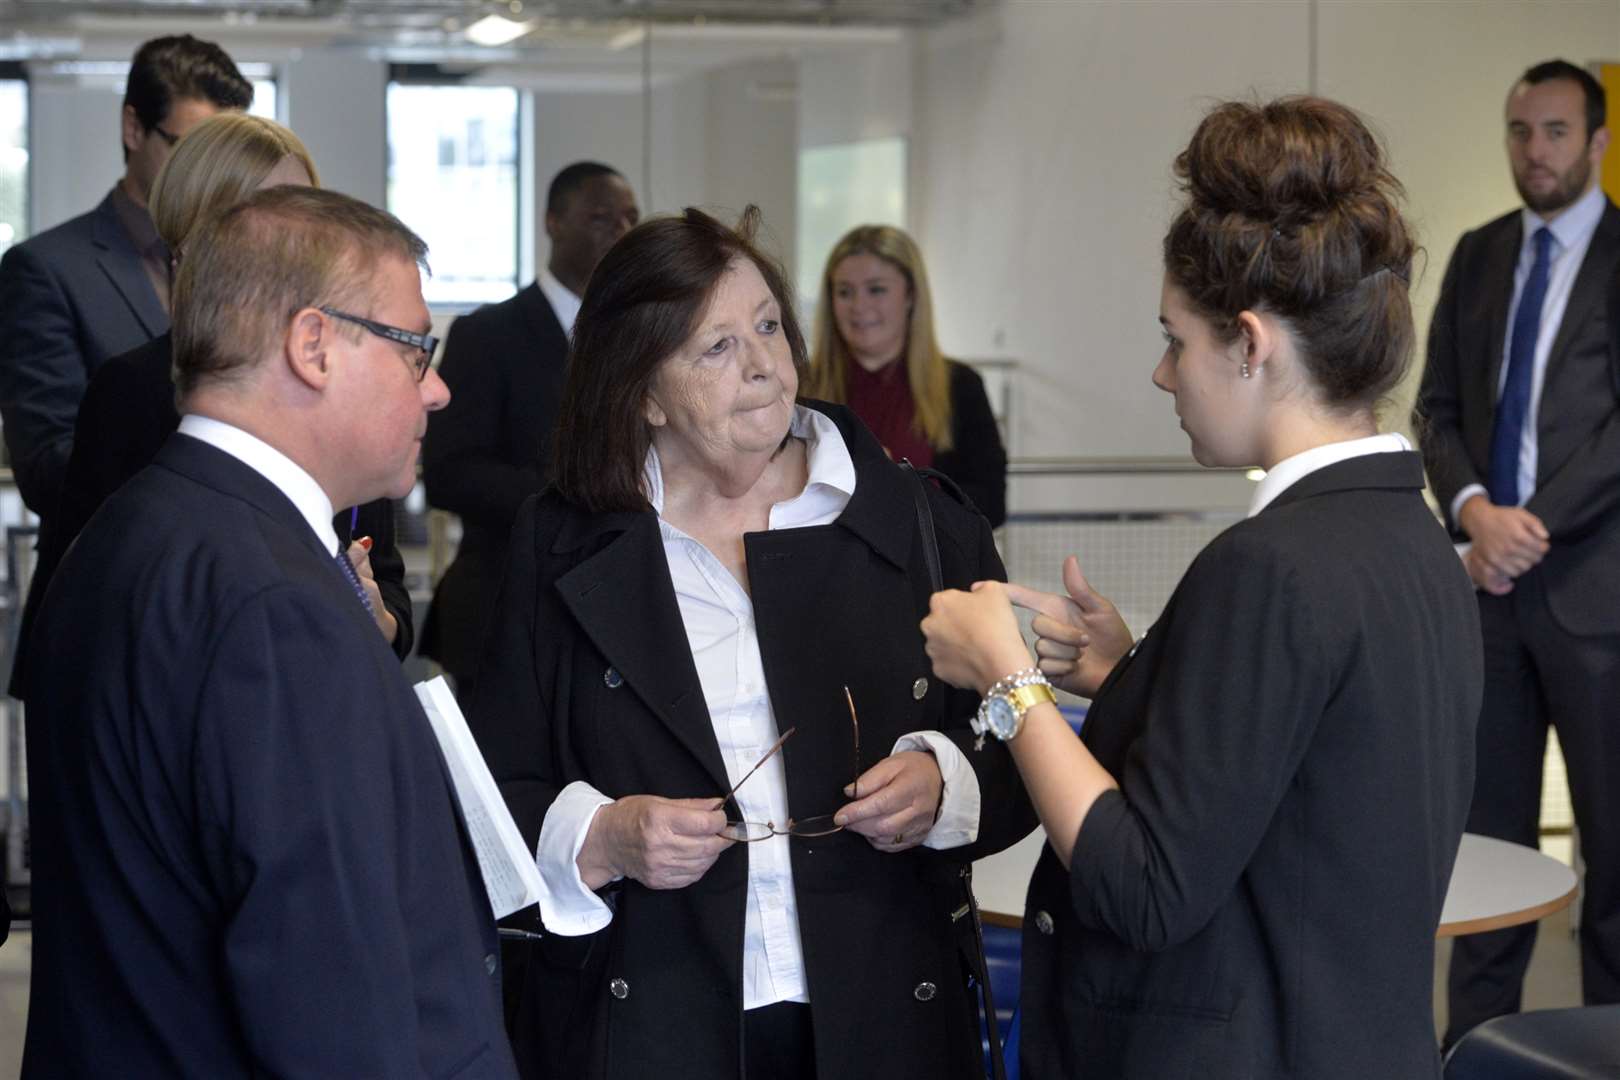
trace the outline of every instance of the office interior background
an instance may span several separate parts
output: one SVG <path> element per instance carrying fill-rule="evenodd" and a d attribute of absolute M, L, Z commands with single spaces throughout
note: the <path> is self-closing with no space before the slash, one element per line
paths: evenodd
<path fill-rule="evenodd" d="M 222 44 L 259 86 L 254 109 L 288 124 L 308 144 L 326 185 L 392 210 L 430 242 L 434 277 L 426 289 L 439 333 L 458 312 L 507 296 L 532 279 L 548 248 L 536 200 L 559 167 L 581 158 L 609 162 L 629 178 L 645 214 L 697 205 L 733 213 L 756 203 L 808 309 L 827 250 L 850 225 L 881 220 L 909 228 L 927 257 L 942 345 L 985 371 L 1014 463 L 1002 546 L 1013 577 L 1053 588 L 1061 555 L 1076 550 L 1091 579 L 1144 629 L 1195 550 L 1245 509 L 1253 481 L 1241 472 L 1197 469 L 1165 397 L 1148 380 L 1159 354 L 1159 243 L 1174 196 L 1170 164 L 1205 108 L 1219 98 L 1312 92 L 1356 107 L 1386 139 L 1426 251 L 1413 284 L 1420 342 L 1457 235 L 1517 205 L 1503 147 L 1502 106 L 1509 85 L 1528 64 L 1555 56 L 1594 66 L 1614 93 L 1620 49 L 1620 0 L 340 0 L 0 0 L 0 250 L 95 205 L 121 173 L 117 119 L 129 57 L 143 39 L 185 31 Z M 26 934 L 0 951 L 0 1076 L 16 1066 L 26 1001 Z M 1555 972 L 1529 988 L 1546 1005 L 1579 1003 L 1574 952 L 1561 932 L 1541 935 Z M 1 768 L 13 847 L 22 790 L 14 725 L 8 723 Z M 1556 752 L 1548 792 L 1549 848 L 1570 855 Z M 1387 427 L 1405 430 L 1422 356 L 1387 411 Z M 412 562 L 423 597 L 441 560 L 424 539 Z M 0 507 L 8 531 L 28 524 L 13 490 Z M 1604 182 L 1615 193 L 1620 165 L 1611 149 Z"/>

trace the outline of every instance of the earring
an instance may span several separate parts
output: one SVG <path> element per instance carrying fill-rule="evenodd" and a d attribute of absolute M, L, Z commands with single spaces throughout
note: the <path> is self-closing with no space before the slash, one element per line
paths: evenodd
<path fill-rule="evenodd" d="M 1249 379 L 1252 373 L 1248 362 L 1246 360 L 1241 363 L 1240 370 L 1240 374 L 1243 379 Z"/>

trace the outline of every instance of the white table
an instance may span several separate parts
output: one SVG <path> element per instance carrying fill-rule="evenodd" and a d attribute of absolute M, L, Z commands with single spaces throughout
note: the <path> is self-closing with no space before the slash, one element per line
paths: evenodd
<path fill-rule="evenodd" d="M 1472 834 L 1464 834 L 1443 908 L 1437 936 L 1471 934 L 1539 920 L 1568 906 L 1576 896 L 1576 875 L 1567 865 L 1533 848 Z M 1045 842 L 1045 831 L 1039 830 L 1005 852 L 975 862 L 974 886 L 986 922 L 1002 925 L 1020 926 L 1028 880 Z"/>
<path fill-rule="evenodd" d="M 1445 937 L 1483 932 L 1539 920 L 1572 904 L 1577 892 L 1576 874 L 1570 867 L 1536 849 L 1465 832 L 1447 892 L 1437 936 Z"/>

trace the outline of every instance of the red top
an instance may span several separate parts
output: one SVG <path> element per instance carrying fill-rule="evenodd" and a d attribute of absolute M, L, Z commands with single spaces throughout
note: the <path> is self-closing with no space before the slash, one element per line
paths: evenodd
<path fill-rule="evenodd" d="M 869 372 L 857 363 L 851 362 L 848 367 L 848 406 L 871 430 L 894 461 L 906 458 L 916 467 L 931 467 L 935 450 L 912 426 L 915 410 L 902 360 L 898 358 L 876 372 Z"/>

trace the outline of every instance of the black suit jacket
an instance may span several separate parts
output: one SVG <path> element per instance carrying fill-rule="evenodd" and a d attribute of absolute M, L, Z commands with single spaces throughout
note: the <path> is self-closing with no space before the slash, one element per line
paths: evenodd
<path fill-rule="evenodd" d="M 438 372 L 452 391 L 450 404 L 431 418 L 423 449 L 423 479 L 429 504 L 459 515 L 463 532 L 455 558 L 438 584 L 423 630 L 421 651 L 464 680 L 476 675 L 483 638 L 506 564 L 510 532 L 522 501 L 542 488 L 549 470 L 553 432 L 569 350 L 568 335 L 535 283 L 506 301 L 480 309 L 452 323 Z"/>
<path fill-rule="evenodd" d="M 1006 521 L 1007 457 L 982 377 L 968 365 L 949 359 L 953 449 L 935 455 L 934 466 L 957 483 L 995 529 Z"/>
<path fill-rule="evenodd" d="M 861 717 L 862 768 L 871 766 L 906 731 L 944 731 L 961 747 L 979 779 L 983 802 L 980 836 L 971 848 L 883 854 L 853 832 L 789 842 L 821 1077 L 982 1079 L 984 1069 L 960 955 L 971 921 L 951 917 L 963 900 L 959 871 L 964 862 L 1012 844 L 1033 826 L 1032 812 L 1006 750 L 994 742 L 977 751 L 968 724 L 979 699 L 933 679 L 918 625 L 931 593 L 910 481 L 847 409 L 816 404 L 838 423 L 857 467 L 857 489 L 843 515 L 832 525 L 749 534 L 745 541 L 752 599 L 768 690 L 779 728 L 798 731 L 783 751 L 790 811 L 799 818 L 832 812 L 846 801 L 839 790 L 851 778 L 851 733 L 842 687 L 849 686 Z M 651 511 L 591 515 L 551 492 L 527 503 L 513 533 L 512 554 L 472 712 L 472 727 L 528 844 L 534 847 L 551 803 L 566 784 L 583 779 L 611 797 L 645 793 L 671 797 L 718 797 L 730 787 L 680 615 L 656 518 Z M 596 935 L 540 941 L 527 975 L 517 1046 L 527 1076 L 710 1079 L 740 1076 L 742 963 L 748 844 L 725 852 L 699 882 L 680 890 L 652 890 L 628 880 L 613 889 L 614 921 Z M 929 485 L 945 582 L 954 587 L 1005 575 L 983 518 Z M 629 993 L 618 1000 L 604 990 L 613 978 L 625 979 Z"/>
<path fill-rule="evenodd" d="M 1120 784 L 1093 804 L 1079 832 L 1068 873 L 1046 848 L 1030 883 L 1023 937 L 1023 1074 L 1033 1080 L 1094 1076 L 1133 1080 L 1244 1080 L 1279 1077 L 1321 1080 L 1439 1077 L 1431 1008 L 1433 940 L 1472 793 L 1474 728 L 1481 700 L 1482 660 L 1478 612 L 1466 574 L 1421 496 L 1422 470 L 1416 453 L 1356 457 L 1305 476 L 1261 513 L 1226 530 L 1195 558 L 1159 620 L 1102 686 L 1083 727 L 1084 742 Z"/>
<path fill-rule="evenodd" d="M 168 330 L 169 320 L 119 219 L 110 194 L 95 209 L 8 249 L 0 263 L 0 410 L 4 437 L 22 496 L 29 507 L 45 519 L 53 513 L 71 447 L 76 413 L 91 374 L 107 359 L 121 354 Z"/>
<path fill-rule="evenodd" d="M 155 458 L 180 421 L 171 375 L 172 339 L 168 332 L 104 364 L 91 379 L 80 408 L 57 513 L 42 521 L 38 557 L 24 616 L 24 639 L 41 598 L 67 549 L 106 500 Z M 404 583 L 404 563 L 396 543 L 392 501 L 383 498 L 359 507 L 356 516 L 347 508 L 334 515 L 334 527 L 345 546 L 355 537 L 372 536 L 374 544 L 369 557 L 384 605 L 396 620 L 398 631 L 392 647 L 401 660 L 409 655 L 415 638 L 410 597 Z M 20 684 L 12 692 L 21 697 Z"/>
<path fill-rule="evenodd" d="M 1551 548 L 1541 564 L 1529 572 L 1544 576 L 1550 610 L 1568 631 L 1579 634 L 1620 633 L 1620 324 L 1609 313 L 1620 285 L 1620 210 L 1608 202 L 1576 278 L 1548 360 L 1537 419 L 1537 487 L 1525 507 L 1541 519 L 1551 535 Z M 1522 214 L 1516 210 L 1462 236 L 1451 257 L 1430 328 L 1428 357 L 1414 419 L 1434 493 L 1448 514 L 1454 495 L 1470 484 L 1485 483 L 1514 272 L 1522 240 Z"/>
<path fill-rule="evenodd" d="M 113 496 L 68 554 L 36 626 L 28 738 L 35 922 L 34 958 L 24 1076 L 511 1076 L 514 1068 L 500 1022 L 495 927 L 435 738 L 411 689 L 346 580 L 289 500 L 257 472 L 202 442 L 176 434 L 148 468 Z"/>

